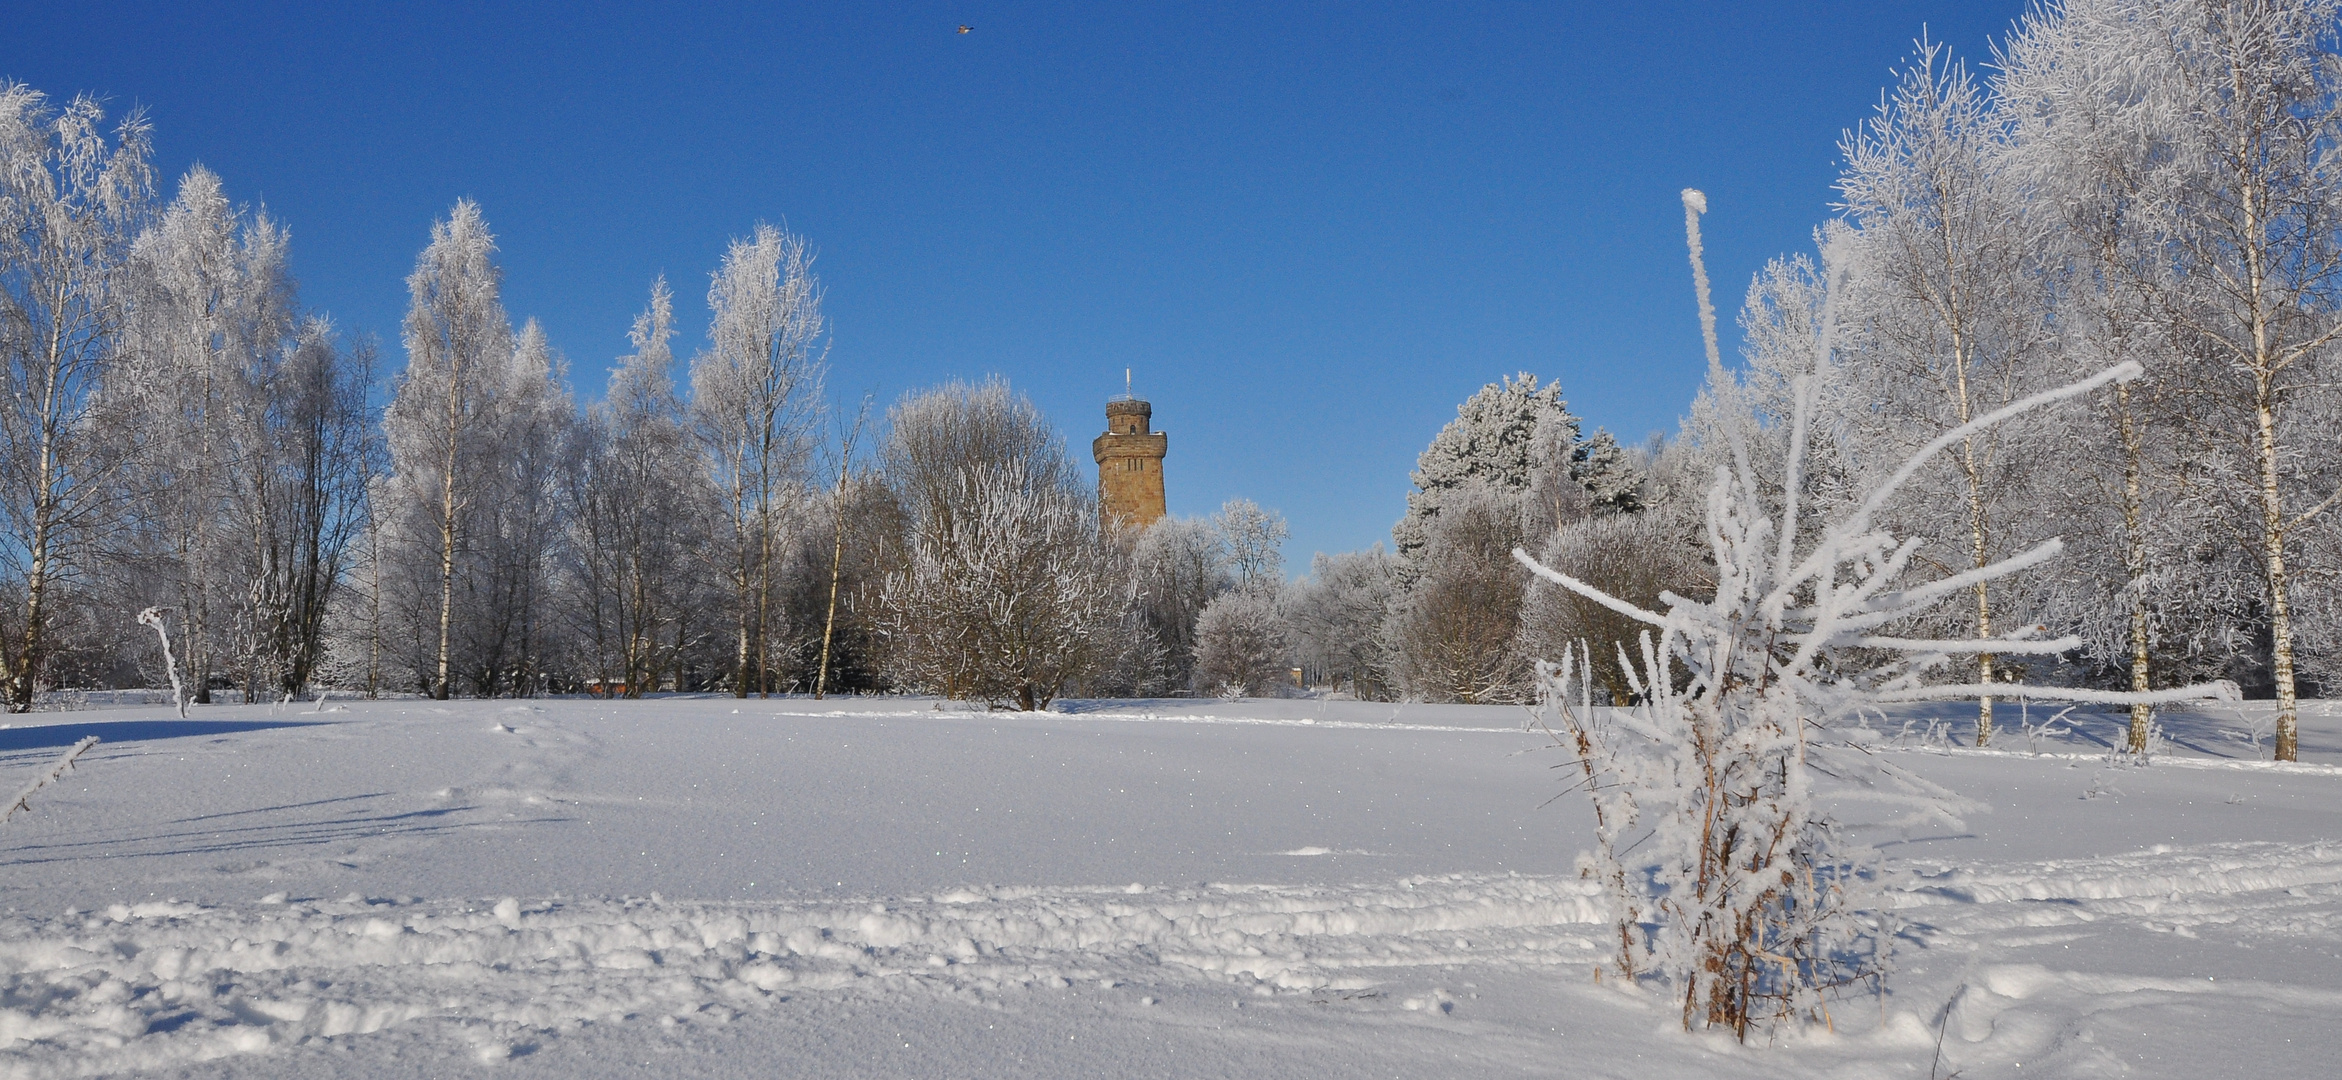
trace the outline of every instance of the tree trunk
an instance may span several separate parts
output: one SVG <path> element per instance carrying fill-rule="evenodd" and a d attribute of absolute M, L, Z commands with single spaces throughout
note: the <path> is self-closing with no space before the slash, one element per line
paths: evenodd
<path fill-rule="evenodd" d="M 2126 541 L 2125 565 L 2130 603 L 2130 685 L 2133 693 L 2145 694 L 2151 687 L 2147 608 L 2144 590 L 2146 571 L 2145 540 L 2142 529 L 2143 504 L 2142 465 L 2143 450 L 2138 424 L 2133 412 L 2128 382 L 2115 384 L 2119 434 L 2123 444 L 2125 463 L 2123 510 Z M 2133 754 L 2147 753 L 2153 707 L 2142 702 L 2131 705 L 2128 745 Z"/>
<path fill-rule="evenodd" d="M 442 588 L 438 625 L 436 676 L 432 697 L 437 700 L 448 700 L 450 696 L 450 631 L 452 604 L 453 555 L 456 541 L 455 490 L 455 451 L 453 420 L 451 412 L 450 441 L 443 476 L 440 530 L 441 547 L 440 570 Z"/>
<path fill-rule="evenodd" d="M 1962 439 L 1961 468 L 1965 482 L 1973 567 L 1980 569 L 1989 565 L 1989 539 L 1983 475 L 1975 452 L 1975 436 Z M 1968 350 L 1955 299 L 1950 308 L 1953 338 L 1956 412 L 1961 425 L 1972 421 L 1974 409 L 1967 376 Z M 1976 613 L 1975 636 L 1980 640 L 1992 638 L 1992 614 L 1988 582 L 1980 580 L 1973 586 Z M 1980 697 L 1975 743 L 1979 747 L 1988 746 L 1994 730 L 1994 700 L 1988 693 Z M 1995 656 L 1988 651 L 1977 654 L 1978 684 L 1989 687 L 1995 680 Z"/>
<path fill-rule="evenodd" d="M 2245 224 L 2246 298 L 2251 339 L 2250 367 L 2254 382 L 2255 450 L 2266 584 L 2270 599 L 2273 677 L 2277 707 L 2274 758 L 2279 761 L 2297 760 L 2297 705 L 2284 544 L 2287 528 L 2280 485 L 2275 413 L 2277 360 L 2273 353 L 2265 294 L 2267 273 L 2262 205 L 2255 185 L 2247 183 L 2239 193 Z"/>
<path fill-rule="evenodd" d="M 746 497 L 739 471 L 735 469 L 733 501 L 733 517 L 737 558 L 735 569 L 737 639 L 734 695 L 737 700 L 748 697 L 751 669 L 750 566 L 750 539 L 748 532 Z"/>
<path fill-rule="evenodd" d="M 2266 380 L 2261 381 L 2261 400 L 2257 409 L 2261 513 L 2263 520 L 2263 549 L 2270 603 L 2276 709 L 2274 759 L 2280 761 L 2296 761 L 2298 756 L 2297 715 L 2298 709 L 2284 546 L 2286 527 L 2278 482 L 2275 422 Z"/>
<path fill-rule="evenodd" d="M 847 472 L 841 466 L 840 479 L 833 501 L 834 528 L 833 555 L 825 619 L 814 698 L 819 701 L 825 696 L 827 675 L 829 669 L 842 570 L 842 558 L 844 515 L 843 490 Z"/>
<path fill-rule="evenodd" d="M 36 464 L 32 536 L 28 549 L 29 561 L 26 588 L 25 617 L 8 687 L 7 711 L 19 713 L 30 712 L 37 689 L 38 676 L 45 648 L 46 597 L 58 499 L 55 488 L 58 467 L 56 445 L 59 384 L 64 377 L 63 342 L 53 329 L 48 346 L 41 413 L 42 435 Z M 52 310 L 61 310 L 62 297 L 52 301 Z"/>

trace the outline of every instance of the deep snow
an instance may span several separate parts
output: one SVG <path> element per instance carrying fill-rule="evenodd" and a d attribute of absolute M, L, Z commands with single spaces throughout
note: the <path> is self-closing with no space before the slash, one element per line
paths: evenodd
<path fill-rule="evenodd" d="M 2250 705 L 2165 719 L 2175 745 L 2146 769 L 2110 763 L 2118 719 L 2080 717 L 2069 734 L 2030 741 L 2012 724 L 1995 752 L 1948 748 L 1899 718 L 1880 753 L 1989 807 L 1956 836 L 1883 836 L 1885 898 L 1906 925 L 1886 995 L 1848 994 L 1823 1028 L 1780 1033 L 1767 1048 L 1681 1034 L 1670 1000 L 1590 979 L 1604 936 L 1596 897 L 1570 870 L 1590 831 L 1542 736 L 1523 730 L 1524 710 L 1307 701 L 1067 703 L 1059 714 L 982 713 L 923 700 L 365 702 L 201 709 L 188 721 L 156 706 L 22 717 L 0 732 L 0 772 L 26 778 L 86 733 L 106 740 L 0 834 L 0 1075 L 407 1075 L 1190 1076 L 2316 1076 L 2342 1051 L 2342 718 L 2312 704 L 2299 766 L 2250 762 Z"/>

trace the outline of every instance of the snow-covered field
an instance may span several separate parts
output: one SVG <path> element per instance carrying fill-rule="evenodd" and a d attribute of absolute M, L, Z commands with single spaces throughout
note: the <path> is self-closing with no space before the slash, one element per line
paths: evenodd
<path fill-rule="evenodd" d="M 1754 1047 L 1681 1034 L 1672 1000 L 1589 978 L 1603 951 L 1598 899 L 1570 870 L 1590 831 L 1550 752 L 1516 709 L 1294 701 L 1070 703 L 1051 715 L 983 713 L 916 700 L 721 700 L 350 703 L 309 708 L 112 709 L 20 717 L 0 734 L 0 783 L 18 784 L 86 733 L 106 740 L 0 833 L 0 1076 L 449 1076 L 1620 1076 L 2329 1076 L 2342 1048 L 2342 709 L 2310 705 L 2300 766 L 2260 764 L 2246 734 L 2260 704 L 2167 719 L 2175 744 L 2147 769 L 2110 764 L 2111 717 L 1989 753 L 1930 746 L 1922 719 L 1881 752 L 1989 807 L 1961 835 L 1885 837 L 1887 900 L 1906 924 L 1888 991 L 1837 1001 L 1830 1025 Z"/>

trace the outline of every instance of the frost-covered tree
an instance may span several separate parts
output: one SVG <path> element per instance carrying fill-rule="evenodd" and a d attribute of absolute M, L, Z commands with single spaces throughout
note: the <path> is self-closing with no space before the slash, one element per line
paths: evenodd
<path fill-rule="evenodd" d="M 2162 15 L 2170 6 L 2129 0 L 2081 0 L 2042 7 L 2023 19 L 2003 50 L 1995 92 L 2009 120 L 2007 165 L 2029 196 L 2026 212 L 2043 220 L 2044 267 L 2057 312 L 2051 324 L 2064 370 L 2078 373 L 2132 360 L 2147 373 L 2098 395 L 2090 422 L 2069 424 L 2063 486 L 2095 497 L 2057 499 L 2042 508 L 2069 539 L 2069 565 L 2044 614 L 2081 632 L 2098 664 L 2122 671 L 2135 692 L 2221 674 L 2246 644 L 2235 636 L 2237 608 L 2205 587 L 2239 578 L 2238 551 L 2221 551 L 2195 500 L 2182 498 L 2176 477 L 2189 440 L 2176 419 L 2171 391 L 2183 359 L 2152 297 L 2173 287 L 2163 206 L 2180 195 L 2189 138 L 2184 79 Z M 2152 710 L 2141 704 L 2133 709 L 2129 743 L 2134 752 L 2146 751 Z"/>
<path fill-rule="evenodd" d="M 2305 554 L 2328 543 L 2327 488 L 2317 482 L 2308 435 L 2342 421 L 2328 364 L 2334 234 L 2316 214 L 2332 165 L 2322 155 L 2334 113 L 2331 4 L 2063 0 L 2029 13 L 2001 52 L 1994 80 L 1981 84 L 1926 41 L 1872 121 L 1847 141 L 1840 217 L 1819 231 L 1824 260 L 1846 276 L 1836 295 L 1840 364 L 1814 393 L 1801 495 L 1823 520 L 1926 438 L 1996 405 L 2122 361 L 2142 364 L 2143 378 L 2104 387 L 2090 407 L 2031 414 L 1984 432 L 1909 483 L 1883 520 L 1915 534 L 1967 533 L 1964 558 L 1933 557 L 1934 571 L 1951 575 L 2058 533 L 2070 539 L 2066 572 L 1977 583 L 1961 625 L 1943 608 L 1931 633 L 1985 634 L 1988 624 L 2046 622 L 2080 634 L 2084 648 L 2006 668 L 1979 653 L 1976 675 L 2150 688 L 2230 673 L 2286 705 L 2278 669 L 2333 670 L 2337 579 Z M 1823 316 L 1824 281 L 1811 262 L 1792 257 L 1761 272 L 1742 314 L 1748 364 L 1734 389 L 1754 418 L 1744 443 L 1762 485 L 1784 451 L 1798 343 Z M 1680 525 L 1697 517 L 1699 486 L 1683 482 L 1723 460 L 1719 403 L 1702 394 L 1680 440 L 1653 463 L 1653 506 Z M 2143 705 L 2132 713 L 2133 743 L 2144 746 L 2150 717 Z M 1990 701 L 1979 701 L 1980 736 L 1990 728 Z"/>
<path fill-rule="evenodd" d="M 1240 588 L 1222 594 L 1207 604 L 1196 623 L 1196 680 L 1200 688 L 1229 697 L 1261 696 L 1283 685 L 1290 667 L 1291 633 L 1274 591 Z"/>
<path fill-rule="evenodd" d="M 151 208 L 150 129 L 135 111 L 108 129 L 102 107 L 85 97 L 54 110 L 44 95 L 20 83 L 0 81 L 0 374 L 6 392 L 0 395 L 0 571 L 7 611 L 0 618 L 0 694 L 10 712 L 30 709 L 58 647 L 66 591 L 83 579 L 93 547 L 110 521 L 108 473 L 119 461 L 96 414 L 100 385 L 118 358 L 131 246 Z"/>
<path fill-rule="evenodd" d="M 710 482 L 721 495 L 726 531 L 719 537 L 723 572 L 730 580 L 735 643 L 733 693 L 770 693 L 771 664 L 778 645 L 774 603 L 781 558 L 789 547 L 781 530 L 808 501 L 805 480 L 824 367 L 822 290 L 812 270 L 813 257 L 803 238 L 760 223 L 749 238 L 733 240 L 709 287 L 709 348 L 692 361 L 693 409 L 702 439 Z"/>
<path fill-rule="evenodd" d="M 1110 658 L 1124 605 L 1126 575 L 1084 489 L 1062 474 L 1036 476 L 1019 462 L 960 470 L 957 491 L 945 494 L 952 512 L 922 514 L 914 520 L 906 564 L 886 577 L 879 603 L 894 678 L 902 686 L 1035 710 L 1097 673 Z"/>
<path fill-rule="evenodd" d="M 1529 581 L 1507 554 L 1512 548 L 1594 514 L 1630 512 L 1642 506 L 1642 472 L 1606 432 L 1583 438 L 1579 420 L 1569 413 L 1557 386 L 1524 374 L 1487 385 L 1466 401 L 1419 458 L 1406 516 L 1394 527 L 1399 591 L 1383 628 L 1384 670 L 1403 694 L 1447 700 L 1514 702 L 1529 691 L 1527 659 L 1517 648 L 1522 595 Z"/>
<path fill-rule="evenodd" d="M 531 318 L 516 336 L 513 351 L 502 366 L 479 435 L 489 446 L 474 495 L 479 498 L 462 576 L 465 593 L 457 643 L 468 683 L 482 696 L 529 694 L 543 689 L 547 662 L 556 647 L 552 584 L 565 536 L 558 482 L 576 413 L 565 389 L 566 365 L 550 345 L 539 323 Z"/>
<path fill-rule="evenodd" d="M 2275 754 L 2278 761 L 2297 758 L 2297 561 L 2302 535 L 2331 511 L 2342 494 L 2331 467 L 2332 434 L 2342 415 L 2335 346 L 2342 337 L 2342 234 L 2334 210 L 2342 200 L 2342 63 L 2334 49 L 2339 5 L 2331 0 L 2240 2 L 2199 0 L 2158 11 L 2171 28 L 2166 49 L 2185 91 L 2179 105 L 2189 120 L 2179 197 L 2161 204 L 2173 273 L 2155 298 L 2187 360 L 2171 386 L 2201 451 L 2183 464 L 2185 478 L 2225 531 L 2253 556 L 2260 575 L 2269 646 L 2269 678 L 2277 706 Z"/>
<path fill-rule="evenodd" d="M 1148 636 L 1165 669 L 1159 673 L 1162 683 L 1183 687 L 1193 684 L 1197 621 L 1210 601 L 1236 586 L 1228 566 L 1228 548 L 1224 534 L 1207 519 L 1165 516 L 1150 525 L 1132 542 L 1133 604 L 1138 621 L 1133 631 Z"/>
<path fill-rule="evenodd" d="M 444 700 L 463 676 L 479 694 L 533 690 L 549 621 L 544 599 L 558 521 L 552 487 L 572 410 L 561 384 L 563 366 L 533 322 L 516 336 L 502 308 L 494 239 L 476 204 L 464 199 L 438 224 L 408 280 L 411 300 L 403 335 L 409 358 L 383 422 L 391 469 L 376 487 L 386 647 L 398 656 L 421 690 Z"/>
<path fill-rule="evenodd" d="M 903 517 L 905 534 L 899 563 L 886 574 L 877 604 L 890 675 L 898 686 L 1035 708 L 1106 669 L 1122 653 L 1132 573 L 1114 540 L 1100 532 L 1088 490 L 1071 468 L 1061 440 L 1029 400 L 996 378 L 977 385 L 956 381 L 908 395 L 888 412 L 888 434 L 877 457 Z"/>
<path fill-rule="evenodd" d="M 1629 514 L 1588 518 L 1566 526 L 1548 538 L 1537 556 L 1540 562 L 1638 607 L 1653 610 L 1663 606 L 1662 594 L 1670 591 L 1687 595 L 1712 582 L 1712 574 L 1699 558 L 1697 549 L 1664 515 Z M 1528 657 L 1556 657 L 1581 641 L 1597 649 L 1580 673 L 1598 683 L 1611 704 L 1625 704 L 1632 698 L 1633 670 L 1617 663 L 1617 649 L 1633 641 L 1641 628 L 1633 619 L 1604 604 L 1542 580 L 1532 580 L 1521 612 L 1520 649 Z"/>
<path fill-rule="evenodd" d="M 1283 584 L 1282 544 L 1289 531 L 1282 516 L 1274 511 L 1264 509 L 1250 499 L 1239 498 L 1226 501 L 1211 521 L 1221 539 L 1235 587 L 1248 592 L 1273 595 Z"/>
<path fill-rule="evenodd" d="M 1015 392 L 998 377 L 973 384 L 957 380 L 907 395 L 887 412 L 887 436 L 879 452 L 880 469 L 908 512 L 918 521 L 954 516 L 961 504 L 963 473 L 974 468 L 1013 469 L 1051 484 L 1070 482 L 1074 469 L 1053 427 L 1029 398 Z"/>
<path fill-rule="evenodd" d="M 263 405 L 258 444 L 241 458 L 231 493 L 240 527 L 231 580 L 244 586 L 245 682 L 248 694 L 261 685 L 286 698 L 305 692 L 327 661 L 329 617 L 343 599 L 355 545 L 365 529 L 369 483 L 382 467 L 382 447 L 372 424 L 373 349 L 370 341 L 345 342 L 322 315 L 305 317 L 275 356 L 263 358 L 256 379 Z"/>
<path fill-rule="evenodd" d="M 1470 487 L 1512 494 L 1530 490 L 1543 468 L 1550 472 L 1559 448 L 1575 452 L 1579 438 L 1580 421 L 1569 413 L 1558 383 L 1539 384 L 1534 375 L 1523 373 L 1484 386 L 1458 407 L 1456 418 L 1445 425 L 1419 457 L 1405 515 L 1394 530 L 1397 555 L 1411 565 L 1429 540 L 1430 526 L 1452 494 Z"/>
<path fill-rule="evenodd" d="M 653 283 L 647 308 L 637 316 L 629 336 L 635 351 L 620 360 L 603 401 L 591 406 L 576 430 L 564 485 L 572 544 L 570 607 L 578 662 L 603 684 L 624 683 L 628 696 L 637 696 L 674 678 L 684 643 L 680 635 L 684 607 L 700 600 L 690 569 L 699 509 L 707 505 L 684 406 L 672 378 L 673 296 L 663 277 Z"/>
<path fill-rule="evenodd" d="M 254 693 L 263 615 L 252 601 L 273 525 L 271 466 L 273 370 L 292 345 L 296 321 L 283 230 L 263 214 L 246 214 L 231 205 L 217 176 L 199 166 L 182 178 L 178 194 L 133 245 L 122 363 L 106 388 L 122 435 L 123 466 L 117 477 L 133 528 L 117 550 L 128 571 L 121 584 L 150 603 L 174 608 L 181 637 L 179 651 L 198 703 L 208 703 L 215 673 L 241 668 L 247 693 Z"/>
<path fill-rule="evenodd" d="M 816 503 L 807 528 L 799 531 L 799 547 L 791 563 L 802 570 L 792 576 L 786 606 L 791 624 L 806 628 L 797 677 L 828 693 L 881 691 L 888 687 L 884 665 L 885 648 L 878 629 L 878 598 L 887 572 L 900 566 L 908 532 L 907 520 L 892 490 L 872 470 L 853 466 L 850 457 L 841 482 Z"/>
<path fill-rule="evenodd" d="M 1288 588 L 1285 605 L 1296 659 L 1307 675 L 1365 700 L 1385 700 L 1391 693 L 1383 631 L 1399 592 L 1393 559 L 1379 544 L 1365 551 L 1313 556 L 1310 574 Z"/>
<path fill-rule="evenodd" d="M 2003 124 L 1986 88 L 1940 46 L 1924 40 L 1872 119 L 1845 139 L 1840 208 L 1852 230 L 1847 239 L 1847 372 L 1867 389 L 1873 408 L 1848 419 L 1868 460 L 1882 467 L 1902 459 L 1912 447 L 2042 386 L 2047 373 L 2037 360 L 2048 339 L 2032 266 L 2039 247 L 2036 220 L 2021 212 L 2021 197 L 2005 166 Z M 2024 515 L 2012 513 L 2034 458 L 2011 445 L 2032 434 L 2021 424 L 1976 431 L 1941 468 L 1931 471 L 1897 510 L 1913 529 L 1940 536 L 1949 507 L 1968 540 L 1965 556 L 1942 572 L 1983 567 L 2027 540 Z M 1974 581 L 1967 632 L 1981 640 L 1995 636 L 1992 584 Z M 1992 698 L 1980 699 L 1977 744 L 1988 744 L 1993 730 Z M 1975 653 L 1977 682 L 1996 679 L 1993 653 Z"/>
<path fill-rule="evenodd" d="M 1447 491 L 1437 516 L 1431 519 L 1414 561 L 1418 569 L 1415 579 L 1394 602 L 1384 632 L 1387 670 L 1400 691 L 1411 697 L 1472 703 L 1505 703 L 1525 700 L 1531 685 L 1530 657 L 1521 651 L 1518 639 L 1527 577 L 1509 554 L 1523 543 L 1518 497 L 1491 484 L 1475 483 Z"/>

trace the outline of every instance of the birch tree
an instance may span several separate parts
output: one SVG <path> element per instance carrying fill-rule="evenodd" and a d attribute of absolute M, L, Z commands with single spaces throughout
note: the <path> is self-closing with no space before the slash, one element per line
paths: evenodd
<path fill-rule="evenodd" d="M 373 350 L 369 340 L 343 341 L 325 317 L 306 318 L 262 372 L 266 409 L 261 450 L 240 474 L 240 500 L 249 541 L 247 580 L 257 666 L 275 679 L 275 689 L 288 697 L 305 691 L 324 662 L 328 616 L 340 601 L 355 544 L 368 519 L 367 497 L 370 481 L 382 469 L 382 448 L 367 401 L 373 384 Z"/>
<path fill-rule="evenodd" d="M 215 671 L 242 658 L 247 694 L 256 692 L 253 676 L 259 636 L 252 606 L 256 545 L 269 529 L 269 486 L 255 481 L 269 460 L 271 372 L 290 340 L 295 322 L 285 232 L 264 214 L 248 214 L 231 205 L 217 176 L 198 165 L 183 178 L 177 195 L 133 245 L 123 364 L 108 385 L 116 431 L 127 460 L 118 481 L 136 531 L 125 553 L 145 556 L 169 594 L 147 601 L 175 606 L 182 641 L 179 650 L 198 703 L 209 703 Z"/>
<path fill-rule="evenodd" d="M 801 494 L 824 365 L 822 291 L 812 271 L 813 258 L 802 238 L 761 223 L 749 239 L 733 241 L 709 286 L 710 344 L 692 363 L 693 406 L 710 481 L 721 494 L 725 518 L 724 571 L 730 580 L 736 643 L 733 686 L 735 696 L 769 693 L 776 565 L 786 546 L 778 534 L 789 501 Z"/>
<path fill-rule="evenodd" d="M 2028 196 L 2027 212 L 2044 220 L 2042 244 L 2055 281 L 2057 349 L 2068 375 L 2131 360 L 2147 372 L 2141 380 L 2117 382 L 2097 401 L 2096 423 L 2074 423 L 2066 459 L 2075 490 L 2099 492 L 2097 499 L 2065 499 L 2043 510 L 2066 523 L 2075 571 L 2063 619 L 2079 628 L 2096 653 L 2125 670 L 2131 691 L 2221 671 L 2166 648 L 2158 660 L 2156 642 L 2203 637 L 2204 610 L 2202 578 L 2219 574 L 2220 553 L 2203 550 L 2206 522 L 2172 486 L 2182 432 L 2164 415 L 2181 358 L 2149 298 L 2172 287 L 2161 205 L 2177 197 L 2188 141 L 2184 85 L 2158 5 L 2131 0 L 2078 0 L 2029 13 L 2003 51 L 1995 92 L 2010 120 L 2008 164 Z M 2128 745 L 2137 754 L 2148 749 L 2152 708 L 2143 702 L 2132 706 Z"/>
<path fill-rule="evenodd" d="M 480 695 L 526 695 L 540 690 L 553 644 L 552 578 L 563 536 L 557 484 L 576 411 L 564 388 L 566 366 L 534 318 L 515 336 L 513 351 L 500 364 L 481 373 L 489 379 L 474 436 L 480 464 L 471 481 L 478 503 L 470 518 L 471 538 L 462 554 L 459 581 L 464 590 L 457 639 L 471 685 Z"/>
<path fill-rule="evenodd" d="M 10 712 L 30 709 L 56 647 L 61 590 L 77 580 L 109 509 L 101 498 L 116 457 L 105 445 L 91 414 L 101 382 L 118 357 L 129 247 L 150 212 L 151 186 L 149 126 L 135 111 L 108 130 L 102 108 L 86 97 L 54 110 L 43 94 L 19 83 L 0 81 L 0 378 L 5 380 L 0 409 L 0 559 L 10 608 L 0 619 L 0 694 Z"/>
<path fill-rule="evenodd" d="M 1226 501 L 1211 521 L 1222 540 L 1236 588 L 1251 593 L 1274 595 L 1284 583 L 1282 545 L 1288 533 L 1288 527 L 1281 514 L 1261 507 L 1251 499 L 1239 498 Z"/>
<path fill-rule="evenodd" d="M 668 679 L 683 643 L 677 637 L 680 605 L 690 602 L 688 563 L 691 524 L 702 477 L 694 467 L 685 412 L 672 377 L 673 299 L 663 276 L 653 283 L 647 308 L 635 319 L 629 338 L 635 349 L 612 374 L 606 398 L 590 409 L 581 425 L 569 488 L 580 590 L 572 597 L 589 643 L 588 666 L 604 682 L 624 682 L 628 696 L 638 696 Z"/>
<path fill-rule="evenodd" d="M 1875 389 L 1872 437 L 1880 464 L 1898 461 L 1913 441 L 1956 428 L 2026 393 L 2039 379 L 2031 363 L 2043 339 L 2038 322 L 2042 306 L 2025 292 L 2031 239 L 2001 166 L 2000 127 L 1986 90 L 1940 46 L 1924 40 L 1873 118 L 1844 141 L 1845 169 L 1838 183 L 1842 211 L 1854 229 L 1849 346 Z M 2024 429 L 1998 426 L 1966 436 L 1952 457 L 1952 499 L 1921 488 L 1903 509 L 1920 531 L 1940 531 L 1918 516 L 1942 502 L 1956 505 L 1967 549 L 1963 567 L 1941 567 L 1947 575 L 1988 565 L 2012 541 L 2003 509 L 2027 459 L 2005 449 Z M 1971 588 L 1971 636 L 1994 638 L 1994 581 L 1977 577 Z M 1976 744 L 1988 745 L 1993 731 L 1993 698 L 1980 697 Z M 1980 650 L 1974 660 L 1978 683 L 1995 681 L 1995 654 Z"/>
<path fill-rule="evenodd" d="M 1208 519 L 1166 516 L 1149 525 L 1133 542 L 1130 556 L 1137 630 L 1151 637 L 1161 652 L 1164 682 L 1184 688 L 1193 682 L 1197 642 L 1196 629 L 1200 615 L 1212 600 L 1236 586 L 1229 569 L 1229 552 L 1224 533 Z"/>
<path fill-rule="evenodd" d="M 2156 297 L 2188 357 L 2175 389 L 2205 452 L 2188 464 L 2192 480 L 2227 505 L 2223 521 L 2260 567 L 2270 646 L 2270 676 L 2276 704 L 2275 757 L 2289 762 L 2298 756 L 2294 555 L 2301 532 L 2331 510 L 2341 493 L 2330 467 L 2337 410 L 2330 353 L 2342 329 L 2342 232 L 2334 212 L 2342 200 L 2342 108 L 2333 46 L 2338 5 L 2332 0 L 2196 0 L 2163 9 L 2173 22 L 2166 46 L 2180 77 L 2191 134 L 2185 188 L 2167 207 L 2174 283 Z"/>
<path fill-rule="evenodd" d="M 436 596 L 411 596 L 407 605 L 413 650 L 412 663 L 423 691 L 443 701 L 451 694 L 451 635 L 455 613 L 457 565 L 463 544 L 472 539 L 465 530 L 490 442 L 483 437 L 492 400 L 513 350 L 512 331 L 499 298 L 500 272 L 494 263 L 495 241 L 476 203 L 460 199 L 446 219 L 433 225 L 430 241 L 409 278 L 410 304 L 402 335 L 410 360 L 383 421 L 392 465 L 393 541 L 409 558 L 428 554 L 428 587 Z M 414 626 L 416 615 L 429 620 L 428 626 Z"/>

